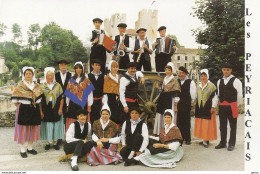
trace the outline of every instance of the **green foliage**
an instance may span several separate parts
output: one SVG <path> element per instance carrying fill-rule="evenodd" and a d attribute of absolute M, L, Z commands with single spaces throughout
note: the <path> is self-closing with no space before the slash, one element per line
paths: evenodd
<path fill-rule="evenodd" d="M 199 64 L 200 68 L 208 68 L 210 72 L 212 81 L 215 82 L 222 76 L 222 71 L 221 73 L 220 67 L 223 62 L 230 62 L 234 66 L 233 70 L 233 74 L 239 78 L 243 80 L 244 76 L 244 45 L 245 41 L 244 34 L 244 0 L 217 0 L 197 0 L 193 15 L 197 17 L 204 23 L 204 27 L 193 30 L 193 33 L 196 37 L 196 41 L 201 44 L 207 45 L 209 47 L 201 54 L 201 63 Z"/>
<path fill-rule="evenodd" d="M 11 76 L 14 81 L 18 81 L 16 80 L 19 79 L 19 69 L 17 64 L 16 63 L 12 69 L 12 76 Z"/>
<path fill-rule="evenodd" d="M 15 22 L 12 26 L 13 38 L 13 42 L 17 43 L 18 44 L 22 44 L 22 33 L 20 25 L 16 23 Z"/>
<path fill-rule="evenodd" d="M 0 40 L 1 38 L 1 37 L 5 35 L 5 31 L 7 28 L 7 27 L 4 23 L 0 23 Z"/>
<path fill-rule="evenodd" d="M 174 35 L 168 34 L 167 37 L 169 37 L 174 38 L 176 42 L 176 46 L 179 47 L 181 46 L 176 36 Z"/>

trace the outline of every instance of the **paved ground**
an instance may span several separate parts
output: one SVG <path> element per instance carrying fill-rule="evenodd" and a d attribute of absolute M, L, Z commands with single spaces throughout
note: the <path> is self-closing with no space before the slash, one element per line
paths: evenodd
<path fill-rule="evenodd" d="M 194 171 L 198 170 L 227 171 L 238 171 L 244 170 L 244 118 L 242 114 L 238 117 L 237 140 L 237 144 L 235 150 L 230 152 L 225 149 L 216 150 L 214 147 L 218 144 L 219 140 L 217 141 L 212 141 L 209 148 L 207 149 L 197 143 L 201 141 L 193 137 L 192 138 L 192 144 L 188 146 L 189 145 L 183 145 L 184 151 L 184 156 L 182 160 L 177 164 L 176 168 L 172 169 L 166 169 L 150 168 L 143 165 L 135 166 L 124 167 L 123 163 L 116 165 L 97 166 L 95 167 L 89 166 L 85 163 L 79 163 L 79 169 L 82 171 L 86 171 L 90 170 L 95 171 L 109 171 L 107 170 L 116 171 L 127 171 L 131 170 L 134 171 L 138 170 L 139 171 L 157 170 L 164 171 Z M 34 156 L 30 155 L 29 154 L 27 159 L 21 159 L 19 152 L 19 147 L 17 143 L 13 141 L 14 128 L 0 128 L 0 171 L 6 170 L 9 171 L 56 171 L 71 171 L 70 167 L 68 163 L 58 163 L 58 158 L 64 154 L 63 150 L 56 151 L 53 149 L 45 153 L 44 147 L 45 143 L 42 141 L 38 141 L 33 147 L 38 151 L 38 155 Z M 192 125 L 194 125 L 194 118 L 192 118 Z M 191 132 L 193 133 L 193 126 Z"/>

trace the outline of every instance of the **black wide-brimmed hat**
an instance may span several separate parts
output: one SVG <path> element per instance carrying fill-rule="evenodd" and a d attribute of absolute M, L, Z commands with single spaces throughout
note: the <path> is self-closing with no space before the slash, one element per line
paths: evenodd
<path fill-rule="evenodd" d="M 127 68 L 134 67 L 138 68 L 137 67 L 137 64 L 134 62 L 130 62 L 127 64 Z"/>
<path fill-rule="evenodd" d="M 98 21 L 101 23 L 104 23 L 102 22 L 104 21 L 99 18 L 95 18 L 94 17 L 93 22 Z"/>
<path fill-rule="evenodd" d="M 68 61 L 64 59 L 60 60 L 55 62 L 58 64 L 63 64 L 61 63 L 69 64 L 69 61 Z"/>
<path fill-rule="evenodd" d="M 124 23 L 120 23 L 116 26 L 119 27 L 126 28 L 128 26 Z"/>
<path fill-rule="evenodd" d="M 129 113 L 130 113 L 135 110 L 136 111 L 140 114 L 141 114 L 141 111 L 139 107 L 130 107 L 129 109 Z"/>
<path fill-rule="evenodd" d="M 135 32 L 138 33 L 141 31 L 145 31 L 146 33 L 147 29 L 143 28 L 140 28 Z"/>
<path fill-rule="evenodd" d="M 228 68 L 232 69 L 232 64 L 228 62 L 223 62 L 221 66 L 221 68 Z"/>
<path fill-rule="evenodd" d="M 164 26 L 160 26 L 162 27 L 159 27 L 157 31 L 159 31 L 167 28 Z"/>
<path fill-rule="evenodd" d="M 91 62 L 91 64 L 97 63 L 101 65 L 102 65 L 102 61 L 98 59 L 92 59 Z"/>
<path fill-rule="evenodd" d="M 185 67 L 181 66 L 180 68 L 179 66 L 179 70 L 180 70 L 186 73 L 186 74 L 190 74 L 189 73 Z"/>
<path fill-rule="evenodd" d="M 77 116 L 82 115 L 80 114 L 87 115 L 88 115 L 88 113 L 86 109 L 79 109 L 76 113 Z"/>

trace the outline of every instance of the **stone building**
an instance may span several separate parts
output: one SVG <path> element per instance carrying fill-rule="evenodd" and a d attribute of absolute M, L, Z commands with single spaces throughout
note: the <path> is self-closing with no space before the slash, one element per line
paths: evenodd
<path fill-rule="evenodd" d="M 5 73 L 9 71 L 7 66 L 5 64 L 5 60 L 1 55 L 0 57 L 0 74 Z"/>
<path fill-rule="evenodd" d="M 117 26 L 120 23 L 126 23 L 126 15 L 125 13 L 121 14 L 118 13 L 114 14 L 113 14 L 110 19 L 106 18 L 104 21 L 104 28 L 107 33 L 110 37 L 113 37 L 119 34 Z"/>
<path fill-rule="evenodd" d="M 199 71 L 195 66 L 194 61 L 200 61 L 200 55 L 201 49 L 199 49 L 185 48 L 184 46 L 180 46 L 177 51 L 173 54 L 172 59 L 172 61 L 174 64 L 175 71 L 176 69 L 177 71 L 180 66 L 184 66 L 188 71 L 190 74 L 190 78 L 196 81 L 198 80 L 199 76 Z"/>

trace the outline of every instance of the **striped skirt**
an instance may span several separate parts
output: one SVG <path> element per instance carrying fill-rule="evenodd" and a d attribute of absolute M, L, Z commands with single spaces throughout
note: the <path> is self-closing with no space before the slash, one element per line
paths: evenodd
<path fill-rule="evenodd" d="M 64 137 L 64 122 L 63 115 L 61 115 L 61 117 L 59 121 L 55 122 L 41 122 L 40 131 L 40 139 L 43 140 L 48 140 L 48 142 L 57 141 L 59 139 L 63 139 Z"/>
<path fill-rule="evenodd" d="M 152 155 L 148 149 L 145 150 L 145 152 L 135 158 L 135 159 L 140 161 L 145 165 L 149 167 L 164 168 L 172 168 L 176 167 L 176 162 L 180 161 L 182 159 L 183 155 L 183 151 L 182 146 L 179 146 L 177 150 L 175 151 L 169 151 Z"/>
<path fill-rule="evenodd" d="M 117 161 L 122 162 L 122 158 L 121 156 L 116 150 L 117 145 L 115 144 L 110 144 L 110 145 L 108 149 L 102 148 L 100 151 L 97 147 L 93 147 L 90 152 L 90 153 L 87 154 L 87 163 L 92 166 L 96 166 L 101 164 L 103 165 L 110 164 Z"/>
<path fill-rule="evenodd" d="M 40 139 L 40 125 L 19 125 L 18 123 L 18 119 L 20 104 L 18 104 L 16 112 L 15 124 L 15 128 L 14 141 L 17 141 L 19 145 L 20 144 L 23 144 L 28 141 L 35 142 Z"/>

